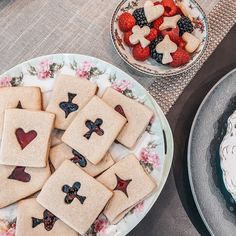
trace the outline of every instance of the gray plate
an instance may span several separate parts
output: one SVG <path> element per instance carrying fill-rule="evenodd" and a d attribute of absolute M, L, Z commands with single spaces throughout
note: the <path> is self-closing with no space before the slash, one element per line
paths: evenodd
<path fill-rule="evenodd" d="M 229 193 L 226 190 L 223 183 L 222 172 L 220 168 L 219 146 L 226 132 L 228 118 L 236 108 L 236 69 L 235 69 L 222 78 L 211 90 L 205 98 L 199 108 L 194 120 L 189 138 L 188 153 L 188 170 L 191 187 L 196 205 L 202 218 L 211 234 L 219 236 L 226 235 L 236 235 L 236 205 Z"/>

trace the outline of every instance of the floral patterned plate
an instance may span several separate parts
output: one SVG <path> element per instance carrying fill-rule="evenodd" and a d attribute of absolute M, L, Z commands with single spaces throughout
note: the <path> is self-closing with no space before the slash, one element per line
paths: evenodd
<path fill-rule="evenodd" d="M 0 87 L 9 86 L 39 86 L 43 92 L 44 104 L 44 108 L 47 105 L 57 74 L 62 73 L 67 74 L 76 75 L 89 80 L 97 84 L 99 88 L 99 97 L 109 85 L 118 91 L 129 97 L 147 105 L 154 111 L 155 115 L 144 133 L 133 150 L 129 150 L 119 144 L 113 144 L 110 151 L 115 160 L 119 160 L 127 154 L 131 152 L 136 154 L 140 162 L 156 181 L 158 185 L 158 189 L 148 198 L 143 201 L 138 203 L 117 225 L 110 225 L 105 216 L 101 214 L 88 231 L 86 235 L 105 235 L 118 236 L 125 235 L 140 222 L 150 209 L 157 199 L 166 181 L 171 166 L 173 154 L 173 140 L 170 128 L 166 119 L 160 108 L 144 88 L 132 78 L 121 70 L 110 64 L 98 59 L 87 56 L 75 54 L 54 54 L 33 59 L 16 66 L 0 76 Z M 0 236 L 13 236 L 15 231 L 16 203 L 10 206 L 0 210 Z M 57 131 L 53 133 L 52 146 L 59 142 L 61 133 Z"/>
<path fill-rule="evenodd" d="M 202 9 L 195 0 L 177 0 L 181 1 L 188 11 L 190 15 L 193 18 L 194 28 L 193 34 L 202 41 L 198 49 L 191 55 L 191 59 L 189 63 L 180 67 L 174 68 L 166 65 L 162 65 L 158 63 L 151 58 L 143 62 L 138 61 L 133 58 L 132 53 L 129 47 L 124 43 L 123 38 L 123 32 L 121 32 L 118 26 L 118 19 L 120 15 L 124 12 L 129 12 L 132 14 L 133 11 L 138 8 L 143 7 L 145 0 L 122 0 L 116 8 L 113 14 L 111 22 L 111 27 L 110 31 L 113 44 L 116 50 L 123 60 L 132 67 L 137 70 L 146 74 L 154 76 L 160 76 L 162 77 L 167 76 L 171 76 L 179 74 L 187 70 L 191 69 L 194 64 L 198 62 L 206 48 L 208 40 L 208 25 L 207 21 L 206 16 Z"/>

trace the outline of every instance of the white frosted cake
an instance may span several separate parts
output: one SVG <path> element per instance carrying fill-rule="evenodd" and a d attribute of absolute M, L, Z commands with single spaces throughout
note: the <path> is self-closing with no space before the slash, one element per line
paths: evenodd
<path fill-rule="evenodd" d="M 220 156 L 221 160 L 220 160 L 222 172 L 223 172 L 223 178 L 225 185 L 226 189 L 229 191 L 236 202 L 236 110 L 228 119 L 228 123 L 227 130 L 226 134 L 220 146 Z"/>

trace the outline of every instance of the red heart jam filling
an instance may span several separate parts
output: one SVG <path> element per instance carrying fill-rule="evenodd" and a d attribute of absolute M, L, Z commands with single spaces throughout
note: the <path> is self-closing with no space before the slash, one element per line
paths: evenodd
<path fill-rule="evenodd" d="M 122 115 L 123 117 L 127 118 L 123 109 L 121 105 L 116 105 L 114 109 L 116 110 L 114 111 L 116 111 Z"/>
<path fill-rule="evenodd" d="M 30 174 L 25 172 L 25 169 L 26 167 L 17 166 L 12 172 L 10 176 L 9 175 L 8 179 L 12 179 L 17 180 L 23 182 L 29 182 L 31 180 L 31 176 Z"/>
<path fill-rule="evenodd" d="M 34 130 L 32 130 L 26 133 L 24 131 L 22 128 L 18 128 L 17 130 L 16 128 L 15 134 L 17 138 L 18 142 L 20 145 L 22 150 L 31 142 L 36 138 L 37 134 L 38 133 Z"/>

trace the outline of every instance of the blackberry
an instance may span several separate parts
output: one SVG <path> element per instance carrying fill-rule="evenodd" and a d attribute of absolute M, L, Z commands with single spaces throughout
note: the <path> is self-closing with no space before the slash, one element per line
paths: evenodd
<path fill-rule="evenodd" d="M 149 26 L 151 29 L 152 24 L 147 22 L 147 20 L 144 12 L 144 8 L 140 8 L 136 9 L 133 13 L 133 15 L 136 20 L 136 24 L 140 26 L 141 27 L 145 26 Z"/>
<path fill-rule="evenodd" d="M 191 21 L 188 17 L 184 16 L 177 22 L 178 28 L 179 26 L 180 33 L 179 33 L 181 37 L 185 32 L 189 32 L 189 33 L 193 32 L 193 25 Z"/>
<path fill-rule="evenodd" d="M 156 61 L 157 61 L 157 62 L 162 64 L 162 62 L 163 54 L 160 54 L 156 52 L 156 45 L 161 42 L 164 38 L 163 36 L 159 36 L 153 41 L 151 41 L 153 42 L 149 45 L 151 57 Z"/>

